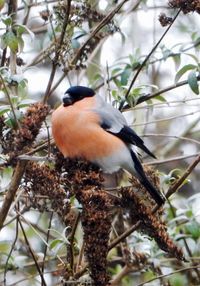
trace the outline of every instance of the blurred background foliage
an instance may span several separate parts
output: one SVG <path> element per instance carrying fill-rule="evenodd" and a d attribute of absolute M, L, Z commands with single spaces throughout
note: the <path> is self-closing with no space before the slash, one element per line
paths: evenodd
<path fill-rule="evenodd" d="M 198 1 L 161 1 L 157 0 L 125 1 L 104 0 L 96 1 L 81 1 L 32 0 L 26 1 L 0 0 L 0 32 L 1 38 L 0 61 L 0 117 L 6 127 L 1 133 L 1 140 L 13 129 L 18 127 L 28 106 L 39 101 L 48 102 L 52 109 L 58 106 L 65 91 L 69 86 L 78 84 L 90 86 L 103 97 L 117 108 L 121 108 L 129 124 L 144 140 L 146 144 L 156 155 L 158 159 L 153 161 L 144 157 L 144 164 L 154 166 L 159 172 L 162 190 L 166 192 L 176 179 L 180 177 L 199 153 L 200 119 L 199 75 L 200 25 Z M 179 189 L 178 193 L 172 195 L 165 206 L 165 218 L 170 236 L 182 247 L 188 262 L 183 263 L 164 254 L 152 240 L 136 231 L 128 237 L 125 245 L 121 242 L 119 251 L 115 248 L 110 251 L 108 257 L 110 274 L 113 280 L 112 285 L 173 285 L 200 285 L 200 221 L 199 166 L 197 166 Z M 0 233 L 0 285 L 69 285 L 61 282 L 63 266 L 67 267 L 65 262 L 69 241 L 68 232 L 56 214 L 52 212 L 50 207 L 41 212 L 38 207 L 34 209 L 21 185 Z M 13 174 L 13 166 L 6 164 L 8 157 L 3 148 L 0 157 L 0 201 L 1 207 Z M 34 147 L 46 141 L 50 132 L 50 115 L 36 139 Z M 74 243 L 74 252 L 80 255 L 83 237 L 80 225 L 78 223 Z M 126 247 L 134 257 L 134 266 L 126 265 L 125 253 Z M 41 282 L 31 251 L 33 252 L 45 279 Z M 81 207 L 76 199 L 70 199 L 74 209 L 80 211 Z M 43 164 L 48 154 L 48 147 L 38 155 L 45 157 Z M 194 9 L 183 8 L 185 2 L 189 3 Z M 71 285 L 91 285 L 76 281 Z M 161 41 L 157 44 L 163 34 L 169 27 L 169 30 Z M 178 11 L 181 4 L 182 10 L 173 23 Z M 82 282 L 89 276 L 81 275 Z M 134 78 L 139 69 L 138 75 Z"/>

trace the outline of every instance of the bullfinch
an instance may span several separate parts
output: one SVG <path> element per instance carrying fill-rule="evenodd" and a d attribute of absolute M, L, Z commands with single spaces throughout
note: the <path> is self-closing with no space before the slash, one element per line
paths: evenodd
<path fill-rule="evenodd" d="M 145 146 L 143 141 L 128 125 L 122 113 L 111 105 L 105 102 L 100 96 L 96 95 L 93 89 L 82 86 L 71 86 L 65 93 L 63 99 L 63 104 L 54 111 L 52 115 L 52 135 L 58 148 L 65 157 L 74 158 L 83 158 L 99 166 L 104 172 L 112 173 L 122 168 L 138 178 L 141 183 L 159 205 L 163 204 L 165 200 L 163 195 L 156 189 L 148 179 L 145 173 L 137 154 L 136 147 L 138 147 L 155 159 L 154 154 Z"/>

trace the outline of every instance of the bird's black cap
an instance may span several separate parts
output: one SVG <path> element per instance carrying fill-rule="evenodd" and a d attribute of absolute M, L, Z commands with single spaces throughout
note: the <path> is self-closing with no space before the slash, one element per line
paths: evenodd
<path fill-rule="evenodd" d="M 95 93 L 93 89 L 83 86 L 73 86 L 66 90 L 63 98 L 63 102 L 64 106 L 67 106 L 72 104 L 77 101 L 81 100 L 86 97 L 91 97 L 95 95 Z"/>

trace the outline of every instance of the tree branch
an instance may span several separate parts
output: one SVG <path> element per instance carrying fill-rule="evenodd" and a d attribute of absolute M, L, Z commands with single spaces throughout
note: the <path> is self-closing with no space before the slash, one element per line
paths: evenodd
<path fill-rule="evenodd" d="M 35 263 L 35 265 L 39 274 L 39 275 L 41 279 L 42 285 L 47 286 L 46 282 L 44 278 L 44 276 L 37 261 L 36 257 L 28 240 L 24 229 L 22 223 L 20 219 L 19 218 L 19 223 L 24 237 L 26 244 L 28 248 Z"/>
<path fill-rule="evenodd" d="M 128 89 L 125 95 L 125 99 L 127 98 L 137 78 L 143 68 L 144 67 L 151 56 L 157 48 L 165 36 L 168 32 L 171 27 L 177 18 L 179 14 L 181 11 L 181 9 L 179 9 L 179 10 L 171 23 L 165 31 L 159 40 L 146 57 L 139 68 L 138 69 L 130 84 Z M 120 105 L 119 109 L 121 110 L 123 108 L 124 102 L 124 100 Z"/>
<path fill-rule="evenodd" d="M 125 3 L 129 1 L 130 0 L 123 0 L 122 2 L 118 4 L 116 8 L 115 8 L 108 14 L 103 19 L 94 29 L 90 34 L 88 38 L 82 45 L 77 52 L 71 61 L 68 65 L 64 70 L 64 73 L 60 78 L 55 84 L 51 90 L 50 93 L 51 95 L 54 90 L 55 90 L 65 77 L 69 70 L 69 68 L 68 67 L 73 66 L 75 65 L 83 51 L 85 47 L 94 36 L 110 21 L 112 20 L 112 19 L 115 15 L 122 7 Z M 137 7 L 141 1 L 142 0 L 137 0 L 135 7 Z"/>
<path fill-rule="evenodd" d="M 188 80 L 184 80 L 184 81 L 179 82 L 165 88 L 160 90 L 157 92 L 150 94 L 144 95 L 146 96 L 141 96 L 137 101 L 136 105 L 140 104 L 141 103 L 156 97 L 166 92 L 182 86 L 188 84 Z M 200 81 L 200 75 L 197 76 L 197 81 Z"/>
<path fill-rule="evenodd" d="M 178 188 L 179 190 L 185 180 L 191 173 L 195 167 L 199 164 L 200 160 L 200 153 L 193 162 L 189 166 L 181 177 L 177 180 L 175 182 L 169 189 L 166 195 L 167 199 L 169 197 L 176 192 L 177 192 Z"/>
<path fill-rule="evenodd" d="M 139 284 L 136 285 L 138 286 L 142 286 L 146 284 L 161 278 L 167 277 L 172 275 L 178 273 L 185 271 L 189 271 L 188 270 L 200 268 L 200 265 L 195 265 L 197 266 L 184 267 L 186 268 L 179 269 L 166 274 L 160 275 L 149 280 L 141 283 Z"/>
<path fill-rule="evenodd" d="M 23 175 L 24 173 L 27 162 L 23 161 L 19 161 L 16 166 L 10 185 L 9 189 L 7 190 L 3 204 L 0 210 L 0 230 L 2 229 L 4 222 L 7 216 L 11 205 L 13 201 L 17 191 Z"/>
<path fill-rule="evenodd" d="M 50 95 L 50 92 L 54 77 L 56 72 L 58 61 L 60 55 L 60 51 L 63 43 L 66 30 L 69 20 L 70 11 L 71 5 L 71 0 L 68 0 L 67 3 L 67 10 L 65 18 L 63 24 L 60 39 L 59 37 L 59 42 L 56 48 L 55 55 L 55 57 L 52 63 L 52 68 L 48 84 L 46 90 L 45 95 L 43 101 L 43 103 L 46 103 Z"/>

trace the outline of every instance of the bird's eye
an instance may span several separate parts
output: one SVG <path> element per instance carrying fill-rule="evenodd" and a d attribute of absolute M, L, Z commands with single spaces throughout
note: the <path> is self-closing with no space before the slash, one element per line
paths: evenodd
<path fill-rule="evenodd" d="M 63 98 L 63 104 L 64 106 L 68 106 L 73 104 L 73 100 L 72 96 L 68 93 L 65 93 L 64 97 Z"/>

